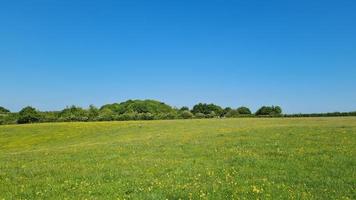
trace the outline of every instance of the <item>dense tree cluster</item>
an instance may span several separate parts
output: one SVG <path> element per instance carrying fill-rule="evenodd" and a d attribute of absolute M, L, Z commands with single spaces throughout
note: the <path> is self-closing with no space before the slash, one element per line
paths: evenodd
<path fill-rule="evenodd" d="M 41 119 L 41 117 L 39 113 L 35 108 L 29 106 L 24 108 L 19 112 L 19 116 L 17 122 L 20 124 L 28 123 L 32 123 L 39 122 Z"/>
<path fill-rule="evenodd" d="M 17 124 L 44 122 L 70 122 L 77 121 L 81 122 L 94 121 L 116 121 L 139 120 L 153 120 L 176 119 L 187 119 L 218 118 L 251 117 L 308 117 L 331 116 L 356 116 L 356 112 L 342 113 L 306 114 L 283 115 L 281 107 L 277 106 L 262 106 L 254 115 L 248 107 L 240 107 L 235 109 L 228 107 L 226 108 L 213 104 L 200 103 L 194 106 L 191 110 L 187 107 L 178 108 L 174 108 L 162 102 L 151 100 L 129 100 L 121 103 L 106 104 L 99 108 L 92 105 L 85 109 L 77 106 L 71 106 L 66 108 L 61 111 L 50 111 L 42 112 L 30 106 L 24 108 L 18 113 L 11 112 L 7 109 L 3 107 L 0 107 L 0 124 Z"/>
<path fill-rule="evenodd" d="M 257 110 L 256 115 L 259 116 L 267 115 L 268 116 L 277 116 L 282 114 L 282 110 L 281 107 L 277 106 L 265 106 L 261 107 L 261 108 Z"/>
<path fill-rule="evenodd" d="M 9 110 L 1 106 L 0 107 L 0 114 L 5 114 L 11 112 Z"/>
<path fill-rule="evenodd" d="M 352 116 L 356 116 L 356 111 L 354 112 L 336 112 L 322 113 L 318 113 L 302 114 L 303 113 L 295 114 L 286 114 L 282 116 L 287 117 L 331 117 Z"/>

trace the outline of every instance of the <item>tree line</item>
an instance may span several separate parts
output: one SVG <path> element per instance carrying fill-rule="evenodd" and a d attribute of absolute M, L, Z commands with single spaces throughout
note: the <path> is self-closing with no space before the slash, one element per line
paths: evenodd
<path fill-rule="evenodd" d="M 344 113 L 307 114 L 283 115 L 281 106 L 263 106 L 254 113 L 253 114 L 249 108 L 242 106 L 234 109 L 229 107 L 224 108 L 215 104 L 211 104 L 201 103 L 194 105 L 192 109 L 187 107 L 175 108 L 162 102 L 151 100 L 129 100 L 124 102 L 103 105 L 99 108 L 92 105 L 87 108 L 83 108 L 76 106 L 71 106 L 59 111 L 40 111 L 35 108 L 28 106 L 17 112 L 10 112 L 10 110 L 0 106 L 0 124 L 22 124 L 29 123 L 52 122 L 68 122 L 107 121 L 117 121 L 140 120 L 154 120 L 177 119 L 191 119 L 214 118 L 226 118 L 249 117 L 297 117 L 330 116 L 356 116 L 356 112 Z"/>
<path fill-rule="evenodd" d="M 0 124 L 17 124 L 44 122 L 49 122 L 96 121 L 117 121 L 140 120 L 153 120 L 176 119 L 202 119 L 200 118 L 248 117 L 258 115 L 280 116 L 282 113 L 282 109 L 278 106 L 263 106 L 254 115 L 248 107 L 241 107 L 234 109 L 228 107 L 226 108 L 213 104 L 200 103 L 196 105 L 191 109 L 187 107 L 177 108 L 172 107 L 162 102 L 151 100 L 130 100 L 123 102 L 103 105 L 99 108 L 92 105 L 85 109 L 77 106 L 71 106 L 59 111 L 40 111 L 32 107 L 28 106 L 16 113 L 10 111 L 4 107 L 0 107 Z"/>

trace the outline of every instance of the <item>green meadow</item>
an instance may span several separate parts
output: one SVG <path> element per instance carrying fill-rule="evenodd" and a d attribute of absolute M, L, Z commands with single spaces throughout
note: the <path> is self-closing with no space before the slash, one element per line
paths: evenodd
<path fill-rule="evenodd" d="M 52 123 L 0 126 L 0 199 L 155 199 L 308 199 L 356 199 L 356 117 L 341 117 L 339 118 L 255 118 L 153 121 L 66 123 Z"/>

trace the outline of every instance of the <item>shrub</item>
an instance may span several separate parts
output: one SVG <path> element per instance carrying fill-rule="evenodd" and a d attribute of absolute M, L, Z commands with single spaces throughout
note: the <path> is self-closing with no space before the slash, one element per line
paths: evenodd
<path fill-rule="evenodd" d="M 185 111 L 189 111 L 189 108 L 185 106 L 184 106 L 178 110 L 182 112 Z"/>
<path fill-rule="evenodd" d="M 226 107 L 223 111 L 222 116 L 227 116 L 225 115 L 233 109 L 229 107 Z"/>
<path fill-rule="evenodd" d="M 39 113 L 41 117 L 41 122 L 54 122 L 58 121 L 59 117 L 59 112 L 55 112 L 51 111 L 53 112 L 41 112 Z"/>
<path fill-rule="evenodd" d="M 0 107 L 0 114 L 3 114 L 10 113 L 10 110 L 7 109 L 1 106 Z"/>
<path fill-rule="evenodd" d="M 135 114 L 131 113 L 123 113 L 125 114 L 118 115 L 116 119 L 116 120 L 121 121 L 126 121 L 135 120 Z"/>
<path fill-rule="evenodd" d="M 154 115 L 150 113 L 138 113 L 137 115 L 137 119 L 140 120 L 153 120 L 154 119 Z"/>
<path fill-rule="evenodd" d="M 205 114 L 201 113 L 196 113 L 195 116 L 195 118 L 200 119 L 204 118 L 207 116 Z"/>
<path fill-rule="evenodd" d="M 281 107 L 277 106 L 262 106 L 261 108 L 257 110 L 256 115 L 259 116 L 263 115 L 274 116 L 280 116 L 282 114 L 282 110 Z"/>
<path fill-rule="evenodd" d="M 239 117 L 240 113 L 236 110 L 230 110 L 225 116 L 225 117 L 230 118 Z"/>
<path fill-rule="evenodd" d="M 61 111 L 59 115 L 60 121 L 88 121 L 89 117 L 88 116 L 88 112 L 85 110 L 79 107 L 73 106 L 69 107 L 68 107 Z"/>
<path fill-rule="evenodd" d="M 171 112 L 169 113 L 158 115 L 163 118 L 159 118 L 165 120 L 170 120 L 177 119 L 178 118 L 178 114 L 174 112 Z"/>
<path fill-rule="evenodd" d="M 29 106 L 24 108 L 19 112 L 19 117 L 17 121 L 17 123 L 22 124 L 28 123 L 32 123 L 39 122 L 41 119 L 40 115 L 35 108 Z"/>
<path fill-rule="evenodd" d="M 90 105 L 88 111 L 88 117 L 90 121 L 96 121 L 99 115 L 99 109 L 94 106 L 95 105 Z"/>
<path fill-rule="evenodd" d="M 112 110 L 108 108 L 103 108 L 105 109 L 101 109 L 99 112 L 97 119 L 100 121 L 110 121 L 114 120 L 115 116 L 115 114 Z"/>
<path fill-rule="evenodd" d="M 101 107 L 100 110 L 107 108 L 118 114 L 131 113 L 150 113 L 154 115 L 165 113 L 169 113 L 174 111 L 174 109 L 170 106 L 162 102 L 157 101 L 153 100 L 130 100 L 120 103 L 108 104 Z"/>
<path fill-rule="evenodd" d="M 187 110 L 185 110 L 180 114 L 181 118 L 185 119 L 189 119 L 193 118 L 193 114 L 189 111 Z"/>
<path fill-rule="evenodd" d="M 206 117 L 207 118 L 211 118 L 220 117 L 213 111 L 210 112 L 212 113 L 207 114 Z"/>
<path fill-rule="evenodd" d="M 192 112 L 193 114 L 202 113 L 205 115 L 208 115 L 212 113 L 213 112 L 218 116 L 222 116 L 224 112 L 224 111 L 221 107 L 214 104 L 207 104 L 199 103 L 193 107 Z"/>
<path fill-rule="evenodd" d="M 250 109 L 246 107 L 239 107 L 238 109 L 237 107 L 237 112 L 242 115 L 250 115 L 252 113 Z"/>

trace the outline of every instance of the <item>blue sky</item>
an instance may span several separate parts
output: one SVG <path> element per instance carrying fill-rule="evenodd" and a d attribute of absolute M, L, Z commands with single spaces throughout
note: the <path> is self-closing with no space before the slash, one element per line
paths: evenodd
<path fill-rule="evenodd" d="M 247 1 L 217 0 L 194 1 L 190 0 L 169 1 L 119 0 L 84 1 L 66 0 L 61 1 L 47 0 L 22 0 L 1 1 L 0 12 L 0 105 L 16 111 L 29 104 L 41 110 L 57 110 L 73 104 L 85 107 L 91 104 L 99 106 L 103 104 L 122 101 L 129 99 L 157 99 L 178 107 L 185 105 L 191 106 L 199 102 L 213 102 L 223 106 L 237 107 L 243 105 L 247 106 L 254 110 L 263 105 L 281 105 L 286 113 L 342 111 L 356 110 L 356 1 L 350 0 L 336 1 L 321 0 L 279 1 L 251 0 Z"/>

